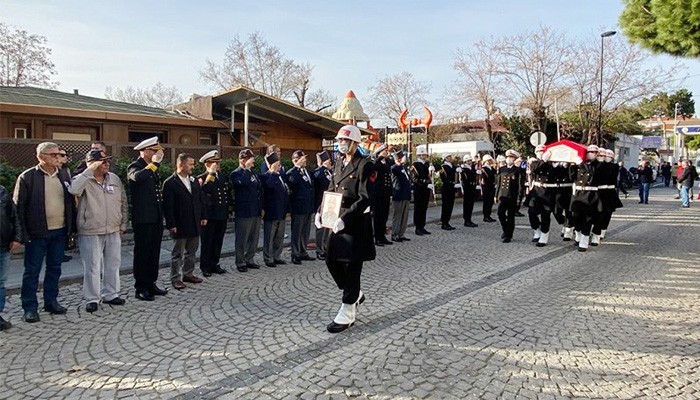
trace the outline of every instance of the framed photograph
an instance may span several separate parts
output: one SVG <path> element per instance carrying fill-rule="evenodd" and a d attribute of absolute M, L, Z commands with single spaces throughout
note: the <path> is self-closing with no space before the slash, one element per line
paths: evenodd
<path fill-rule="evenodd" d="M 341 207 L 342 199 L 342 194 L 333 192 L 326 191 L 323 195 L 321 207 L 321 223 L 323 227 L 329 228 L 333 228 L 334 225 L 339 217 Z"/>

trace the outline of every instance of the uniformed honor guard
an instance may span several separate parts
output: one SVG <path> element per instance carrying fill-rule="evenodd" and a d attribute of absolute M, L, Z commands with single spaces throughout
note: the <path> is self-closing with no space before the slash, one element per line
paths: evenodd
<path fill-rule="evenodd" d="M 310 175 L 306 167 L 306 154 L 301 150 L 297 150 L 293 153 L 292 160 L 295 166 L 287 172 L 287 181 L 290 191 L 291 231 L 291 239 L 292 263 L 298 265 L 303 261 L 312 261 L 316 259 L 310 256 L 307 251 L 307 245 L 309 240 L 310 234 L 311 219 L 313 214 L 313 186 Z"/>
<path fill-rule="evenodd" d="M 392 180 L 391 168 L 395 161 L 388 157 L 388 150 L 386 145 L 382 145 L 375 151 L 376 157 L 374 164 L 376 173 L 376 177 L 372 185 L 372 191 L 371 195 L 373 219 L 375 245 L 380 246 L 389 245 L 394 244 L 386 238 L 386 227 L 388 219 L 391 202 L 391 198 L 393 187 Z"/>
<path fill-rule="evenodd" d="M 409 208 L 411 197 L 411 185 L 409 177 L 405 167 L 406 159 L 406 154 L 399 150 L 395 155 L 395 164 L 391 167 L 393 191 L 392 190 L 393 208 L 394 210 L 392 222 L 392 234 L 391 232 L 392 241 L 396 242 L 411 241 L 404 236 L 407 227 Z"/>
<path fill-rule="evenodd" d="M 374 173 L 373 163 L 359 153 L 357 148 L 361 140 L 360 130 L 356 126 L 346 125 L 341 128 L 336 136 L 339 151 L 342 156 L 336 163 L 328 191 L 343 194 L 339 218 L 333 223 L 330 235 L 326 263 L 330 273 L 339 289 L 343 290 L 342 303 L 337 315 L 327 327 L 328 332 L 338 333 L 353 325 L 356 319 L 357 307 L 365 298 L 360 287 L 360 280 L 363 262 L 372 260 L 377 256 L 372 236 L 372 218 L 370 212 L 370 196 L 367 185 Z M 322 227 L 320 209 L 315 221 L 317 228 Z"/>
<path fill-rule="evenodd" d="M 417 158 L 410 168 L 413 188 L 414 202 L 414 209 L 413 220 L 415 227 L 415 234 L 421 236 L 431 233 L 425 229 L 427 216 L 427 212 L 431 191 L 435 189 L 431 177 L 435 170 L 426 158 L 428 154 L 424 147 L 419 147 L 416 152 Z"/>
<path fill-rule="evenodd" d="M 205 277 L 210 277 L 214 274 L 223 274 L 227 272 L 219 263 L 229 216 L 233 207 L 233 201 L 230 184 L 227 176 L 219 172 L 221 159 L 218 150 L 212 150 L 201 157 L 199 161 L 204 164 L 206 171 L 197 177 L 204 197 L 207 214 L 207 225 L 201 228 L 201 247 L 200 266 L 202 273 Z"/>
<path fill-rule="evenodd" d="M 571 207 L 572 214 L 576 231 L 576 236 L 575 240 L 580 252 L 586 252 L 590 243 L 590 235 L 594 221 L 596 221 L 601 210 L 598 191 L 600 176 L 596 171 L 599 165 L 597 158 L 599 148 L 595 145 L 589 145 L 587 149 L 586 160 L 581 162 L 577 165 L 571 166 L 571 174 L 576 177 L 574 183 L 574 190 L 572 198 Z"/>
<path fill-rule="evenodd" d="M 619 208 L 624 207 L 616 190 L 617 178 L 619 171 L 619 165 L 614 162 L 614 151 L 609 149 L 599 149 L 599 157 L 596 159 L 600 162 L 600 155 L 603 155 L 603 161 L 600 165 L 601 183 L 598 187 L 599 196 L 601 204 L 601 212 L 599 215 L 599 219 L 595 222 L 593 227 L 590 241 L 590 245 L 597 246 L 601 240 L 605 238 L 606 232 L 614 212 Z"/>
<path fill-rule="evenodd" d="M 441 197 L 442 202 L 441 211 L 441 229 L 446 230 L 454 230 L 455 228 L 449 224 L 451 218 L 455 199 L 455 189 L 460 189 L 461 185 L 455 183 L 456 174 L 462 172 L 460 167 L 455 168 L 452 163 L 453 157 L 450 153 L 442 155 L 444 160 L 439 173 L 442 182 Z"/>
<path fill-rule="evenodd" d="M 234 195 L 235 227 L 235 261 L 238 272 L 246 272 L 250 269 L 259 269 L 259 265 L 254 262 L 254 257 L 258 246 L 262 213 L 263 190 L 259 178 L 252 169 L 255 162 L 254 153 L 249 149 L 244 149 L 239 152 L 239 167 L 231 173 L 230 178 L 233 187 Z"/>
<path fill-rule="evenodd" d="M 328 188 L 332 177 L 332 161 L 330 155 L 326 150 L 316 154 L 318 167 L 312 173 L 312 177 L 314 189 L 314 210 L 319 210 L 322 202 L 323 194 Z M 325 260 L 327 251 L 327 241 L 329 230 L 322 228 L 316 228 L 315 237 L 316 251 L 316 255 L 319 260 Z"/>
<path fill-rule="evenodd" d="M 286 264 L 281 258 L 286 222 L 286 216 L 288 212 L 289 204 L 289 189 L 285 181 L 280 173 L 281 165 L 278 153 L 272 152 L 265 157 L 265 162 L 267 165 L 266 172 L 260 176 L 264 194 L 263 209 L 263 257 L 265 265 L 269 267 L 273 267 Z"/>
<path fill-rule="evenodd" d="M 136 298 L 141 300 L 152 301 L 155 295 L 166 295 L 168 290 L 160 288 L 156 285 L 158 274 L 163 227 L 163 219 L 161 181 L 158 171 L 164 156 L 163 150 L 158 141 L 158 136 L 140 142 L 134 149 L 140 151 L 140 157 L 128 166 L 127 175 L 131 194 L 132 212 L 132 226 L 134 234 L 134 246 L 133 271 L 135 280 Z"/>
<path fill-rule="evenodd" d="M 553 213 L 557 223 L 563 226 L 561 235 L 564 241 L 570 241 L 573 236 L 573 217 L 570 209 L 573 185 L 573 179 L 570 174 L 568 164 L 564 162 L 554 162 L 552 166 L 552 173 L 555 185 L 556 184 L 554 200 L 554 208 Z"/>
<path fill-rule="evenodd" d="M 475 227 L 479 226 L 472 221 L 472 214 L 477 195 L 477 173 L 474 167 L 474 164 L 470 154 L 463 155 L 463 163 L 461 167 L 461 172 L 459 176 L 460 183 L 463 196 L 463 212 L 464 226 L 469 227 Z"/>
<path fill-rule="evenodd" d="M 530 188 L 526 201 L 528 208 L 528 214 L 530 225 L 534 232 L 532 241 L 537 243 L 536 247 L 544 247 L 548 242 L 551 223 L 551 214 L 554 209 L 557 186 L 552 165 L 548 163 L 551 153 L 545 150 L 545 145 L 538 145 L 535 150 L 536 159 L 532 160 L 529 164 L 531 181 Z"/>
<path fill-rule="evenodd" d="M 492 216 L 493 207 L 495 195 L 495 182 L 497 170 L 495 167 L 495 163 L 491 155 L 485 154 L 482 159 L 481 180 L 483 216 L 483 222 L 497 222 Z"/>
<path fill-rule="evenodd" d="M 510 149 L 505 152 L 505 165 L 499 169 L 496 179 L 496 196 L 495 201 L 499 203 L 498 210 L 498 216 L 503 232 L 501 238 L 504 243 L 511 242 L 515 226 L 515 215 L 517 211 L 518 205 L 517 201 L 524 181 L 522 170 L 519 165 L 515 165 L 515 161 L 520 155 L 514 150 Z"/>

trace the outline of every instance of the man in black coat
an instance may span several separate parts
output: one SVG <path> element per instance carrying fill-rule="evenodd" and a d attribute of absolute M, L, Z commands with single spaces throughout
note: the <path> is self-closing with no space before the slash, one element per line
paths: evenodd
<path fill-rule="evenodd" d="M 558 186 L 554 169 L 552 164 L 548 162 L 552 152 L 545 152 L 545 145 L 538 145 L 535 151 L 536 159 L 529 161 L 530 181 L 530 189 L 526 201 L 528 208 L 528 214 L 530 225 L 534 232 L 532 241 L 535 242 L 537 247 L 543 247 L 548 244 L 551 221 L 551 215 L 555 208 L 555 202 Z"/>
<path fill-rule="evenodd" d="M 276 152 L 272 152 L 265 157 L 265 162 L 267 165 L 266 172 L 261 175 L 260 179 L 263 189 L 263 257 L 265 265 L 273 268 L 277 266 L 287 264 L 281 258 L 286 221 L 286 216 L 289 210 L 289 187 L 280 173 L 281 169 L 280 160 Z"/>
<path fill-rule="evenodd" d="M 388 219 L 391 202 L 391 198 L 393 189 L 391 168 L 394 163 L 393 159 L 388 157 L 388 150 L 386 145 L 382 145 L 375 151 L 376 157 L 374 164 L 376 175 L 372 188 L 371 196 L 373 219 L 375 245 L 381 246 L 394 244 L 386 238 L 386 226 Z"/>
<path fill-rule="evenodd" d="M 201 246 L 200 267 L 204 276 L 209 278 L 213 273 L 220 274 L 228 272 L 219 265 L 223 242 L 229 216 L 232 210 L 233 202 L 230 185 L 227 176 L 219 172 L 221 158 L 217 150 L 212 150 L 200 158 L 200 162 L 205 164 L 206 171 L 197 178 L 201 188 L 206 209 L 207 224 L 201 227 Z"/>
<path fill-rule="evenodd" d="M 474 168 L 473 161 L 470 154 L 466 154 L 463 158 L 463 163 L 461 167 L 461 172 L 459 175 L 460 184 L 463 195 L 463 212 L 464 226 L 469 227 L 476 227 L 479 226 L 472 221 L 472 216 L 474 204 L 477 196 L 477 192 L 476 188 L 477 184 L 477 174 Z"/>
<path fill-rule="evenodd" d="M 496 170 L 495 163 L 491 155 L 487 154 L 482 157 L 481 182 L 482 193 L 483 221 L 486 222 L 496 222 L 496 219 L 492 218 L 492 212 L 494 203 L 495 195 Z"/>
<path fill-rule="evenodd" d="M 518 198 L 521 192 L 524 181 L 523 170 L 514 162 L 520 155 L 515 151 L 510 149 L 505 152 L 506 165 L 500 168 L 496 180 L 496 190 L 495 201 L 499 203 L 498 210 L 498 216 L 503 232 L 501 238 L 504 243 L 511 242 L 515 227 L 515 218 L 518 207 Z"/>
<path fill-rule="evenodd" d="M 145 301 L 153 301 L 155 295 L 167 295 L 167 290 L 160 288 L 156 285 L 160 260 L 160 251 L 162 239 L 163 224 L 162 195 L 161 182 L 158 170 L 163 159 L 164 154 L 156 136 L 139 143 L 134 149 L 140 151 L 140 157 L 128 166 L 127 173 L 131 200 L 132 226 L 134 234 L 134 245 L 133 272 L 135 280 L 136 298 Z"/>
<path fill-rule="evenodd" d="M 239 152 L 239 167 L 231 173 L 230 179 L 234 192 L 235 226 L 235 261 L 238 272 L 246 272 L 250 269 L 257 269 L 261 268 L 254 261 L 254 256 L 258 247 L 261 219 L 263 212 L 262 206 L 263 202 L 263 191 L 261 183 L 256 173 L 252 170 L 255 160 L 254 153 L 249 149 L 244 149 Z"/>
<path fill-rule="evenodd" d="M 310 256 L 307 251 L 307 245 L 310 235 L 310 229 L 313 212 L 313 185 L 310 174 L 306 168 L 306 154 L 301 150 L 297 150 L 293 153 L 292 160 L 295 166 L 287 172 L 287 181 L 290 191 L 291 235 L 291 240 L 292 262 L 298 265 L 303 261 L 312 261 L 316 259 Z"/>
<path fill-rule="evenodd" d="M 601 183 L 601 170 L 599 167 L 600 163 L 597 159 L 599 148 L 595 145 L 589 145 L 587 149 L 586 160 L 582 160 L 578 165 L 571 165 L 570 170 L 571 177 L 575 177 L 574 182 L 574 190 L 571 202 L 571 210 L 576 232 L 575 244 L 578 246 L 578 251 L 583 252 L 587 251 L 590 243 L 590 236 L 593 224 L 599 218 L 598 215 L 602 210 L 602 206 L 599 195 L 598 187 Z"/>
<path fill-rule="evenodd" d="M 312 172 L 312 177 L 314 189 L 314 206 L 313 210 L 317 211 L 320 209 L 324 192 L 328 189 L 332 176 L 332 161 L 329 153 L 324 151 L 317 154 L 317 163 L 318 167 Z M 325 260 L 327 248 L 328 229 L 320 228 L 316 228 L 315 239 L 317 259 Z"/>
<path fill-rule="evenodd" d="M 410 167 L 411 175 L 411 179 L 413 187 L 414 201 L 414 211 L 413 220 L 415 227 L 415 233 L 420 236 L 427 234 L 431 233 L 425 229 L 427 216 L 427 210 L 430 198 L 431 191 L 435 189 L 431 176 L 436 171 L 427 159 L 428 152 L 422 147 L 419 147 L 416 152 L 417 158 Z"/>
<path fill-rule="evenodd" d="M 360 129 L 352 125 L 346 125 L 341 128 L 336 136 L 339 151 L 342 156 L 336 163 L 328 191 L 342 194 L 342 199 L 339 218 L 334 221 L 323 221 L 323 224 L 332 224 L 326 261 L 330 273 L 339 289 L 343 290 L 342 303 L 337 315 L 327 328 L 330 333 L 338 333 L 352 326 L 356 320 L 357 307 L 365 299 L 360 287 L 360 280 L 363 262 L 372 260 L 377 256 L 372 235 L 372 219 L 369 210 L 371 204 L 368 185 L 374 173 L 373 163 L 359 153 L 357 148 L 361 140 Z M 319 229 L 322 225 L 320 210 L 314 222 Z"/>
<path fill-rule="evenodd" d="M 460 189 L 461 185 L 455 183 L 456 178 L 456 174 L 461 173 L 461 168 L 459 167 L 455 168 L 452 163 L 453 158 L 451 154 L 446 154 L 443 156 L 444 161 L 439 173 L 442 183 L 441 196 L 442 200 L 441 215 L 441 229 L 446 230 L 452 230 L 456 229 L 449 224 L 452 214 L 455 198 L 455 189 Z"/>
<path fill-rule="evenodd" d="M 194 283 L 202 283 L 202 279 L 194 275 L 196 252 L 199 246 L 199 238 L 202 226 L 207 226 L 206 208 L 203 201 L 201 189 L 198 181 L 190 174 L 194 168 L 194 159 L 190 154 L 180 153 L 177 159 L 176 172 L 164 181 L 163 189 L 164 211 L 166 227 L 174 241 L 171 257 L 171 282 L 174 288 L 180 290 L 187 286 L 183 282 Z"/>

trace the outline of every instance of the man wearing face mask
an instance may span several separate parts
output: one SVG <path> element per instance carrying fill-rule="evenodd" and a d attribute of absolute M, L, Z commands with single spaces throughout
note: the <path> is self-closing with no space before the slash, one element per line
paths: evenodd
<path fill-rule="evenodd" d="M 557 223 L 563 226 L 561 235 L 564 241 L 571 241 L 573 237 L 574 227 L 572 214 L 570 209 L 573 185 L 573 178 L 571 177 L 568 164 L 564 162 L 554 162 L 552 166 L 552 173 L 554 182 L 556 186 L 554 190 L 554 206 L 553 213 Z"/>
<path fill-rule="evenodd" d="M 479 226 L 472 221 L 472 216 L 474 204 L 476 198 L 477 192 L 476 188 L 477 184 L 477 174 L 473 166 L 473 162 L 469 153 L 463 156 L 463 163 L 461 167 L 460 178 L 461 189 L 463 194 L 463 212 L 464 226 L 469 227 L 476 227 Z"/>
<path fill-rule="evenodd" d="M 605 236 L 608 227 L 613 213 L 617 209 L 623 206 L 616 191 L 616 187 L 617 177 L 619 173 L 619 166 L 613 162 L 614 156 L 614 151 L 607 149 L 599 149 L 599 155 L 597 159 L 600 163 L 600 155 L 603 155 L 603 161 L 600 166 L 601 184 L 598 188 L 602 211 L 598 215 L 599 219 L 594 224 L 589 244 L 596 247 Z"/>
<path fill-rule="evenodd" d="M 261 221 L 263 214 L 263 188 L 257 175 L 252 169 L 255 162 L 254 153 L 249 149 L 244 149 L 239 152 L 239 167 L 231 173 L 230 178 L 234 192 L 235 228 L 235 259 L 236 267 L 239 272 L 246 272 L 250 269 L 260 269 L 253 259 L 258 246 Z"/>
<path fill-rule="evenodd" d="M 598 188 L 600 180 L 599 163 L 597 157 L 599 149 L 596 145 L 589 145 L 587 149 L 586 160 L 581 162 L 577 165 L 571 167 L 571 175 L 575 176 L 574 185 L 574 193 L 572 197 L 571 208 L 576 234 L 575 242 L 580 252 L 586 252 L 590 243 L 590 237 L 592 226 L 596 220 L 601 209 Z"/>
<path fill-rule="evenodd" d="M 511 242 L 515 226 L 515 216 L 518 206 L 518 198 L 525 178 L 519 165 L 515 165 L 515 161 L 520 155 L 514 150 L 510 149 L 505 152 L 505 165 L 499 169 L 496 179 L 496 191 L 495 202 L 499 203 L 498 210 L 499 221 L 503 230 L 502 239 L 503 243 L 507 243 Z"/>
<path fill-rule="evenodd" d="M 483 222 L 497 222 L 492 216 L 492 212 L 495 194 L 495 180 L 497 171 L 494 166 L 494 161 L 490 154 L 483 155 L 482 163 L 483 162 L 481 178 L 483 217 Z"/>
<path fill-rule="evenodd" d="M 444 161 L 439 173 L 442 183 L 441 195 L 442 199 L 441 216 L 442 230 L 452 230 L 456 229 L 449 224 L 452 214 L 455 198 L 455 189 L 461 189 L 461 185 L 455 182 L 456 178 L 456 174 L 461 173 L 462 169 L 459 167 L 455 168 L 452 163 L 452 154 L 447 154 L 443 155 Z"/>
<path fill-rule="evenodd" d="M 365 299 L 360 287 L 360 280 L 363 262 L 373 260 L 376 255 L 372 232 L 372 218 L 370 212 L 370 195 L 368 189 L 369 180 L 374 174 L 374 167 L 372 162 L 359 153 L 357 148 L 361 140 L 360 129 L 352 125 L 345 125 L 339 131 L 336 137 L 341 158 L 336 162 L 328 191 L 342 194 L 340 213 L 336 221 L 322 221 L 333 225 L 329 236 L 326 263 L 330 273 L 339 289 L 343 291 L 341 307 L 332 322 L 327 326 L 327 330 L 332 333 L 342 332 L 354 324 L 358 307 Z M 315 221 L 316 228 L 322 228 L 321 210 L 317 211 Z"/>
<path fill-rule="evenodd" d="M 535 150 L 536 159 L 530 163 L 530 170 L 532 179 L 531 188 L 526 201 L 528 208 L 528 215 L 530 224 L 534 232 L 532 241 L 537 243 L 536 247 L 543 247 L 548 243 L 551 220 L 551 214 L 554 209 L 556 191 L 557 186 L 552 165 L 548 162 L 551 155 L 550 151 L 545 152 L 545 145 L 538 145 Z"/>
<path fill-rule="evenodd" d="M 425 229 L 428 205 L 431 191 L 434 187 L 431 180 L 431 174 L 434 173 L 434 168 L 426 158 L 428 154 L 425 148 L 421 147 L 416 150 L 417 159 L 413 163 L 410 168 L 414 197 L 414 211 L 413 220 L 415 227 L 415 233 L 419 236 L 431 233 Z"/>

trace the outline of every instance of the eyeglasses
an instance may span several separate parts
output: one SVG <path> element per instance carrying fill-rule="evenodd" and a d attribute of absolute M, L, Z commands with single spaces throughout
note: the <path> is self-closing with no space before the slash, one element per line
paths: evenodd
<path fill-rule="evenodd" d="M 65 154 L 59 154 L 60 157 L 66 157 L 69 155 Z"/>
<path fill-rule="evenodd" d="M 41 153 L 39 154 L 50 156 L 54 158 L 58 158 L 59 156 L 63 156 L 62 155 L 61 153 Z"/>

